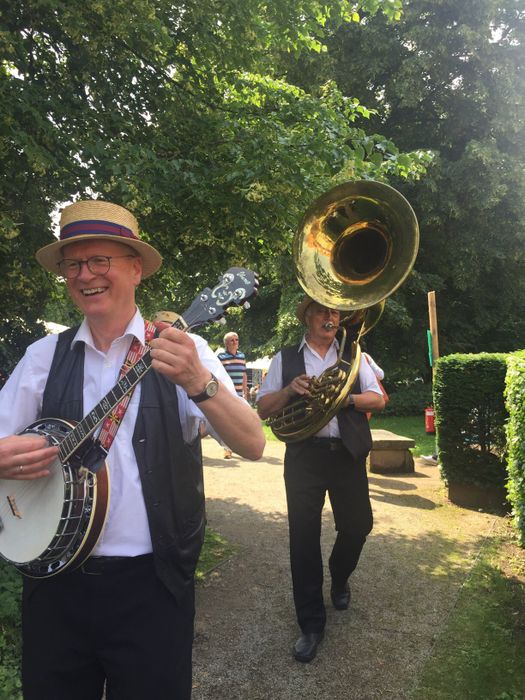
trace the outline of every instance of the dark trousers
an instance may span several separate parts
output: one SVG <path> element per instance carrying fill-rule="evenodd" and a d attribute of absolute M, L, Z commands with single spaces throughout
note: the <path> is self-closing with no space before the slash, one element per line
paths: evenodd
<path fill-rule="evenodd" d="M 322 509 L 328 491 L 333 511 L 337 535 L 329 560 L 329 567 L 333 583 L 339 587 L 343 586 L 357 565 L 367 534 L 371 531 L 373 523 L 365 461 L 358 463 L 354 462 L 344 447 L 334 451 L 316 446 L 309 440 L 301 444 L 287 447 L 284 470 L 287 499 L 290 542 L 290 553 L 294 600 L 298 622 L 302 632 L 319 632 L 323 630 L 326 622 L 326 613 L 323 598 L 323 566 L 320 541 Z"/>
<path fill-rule="evenodd" d="M 23 682 L 24 700 L 100 700 L 107 678 L 106 700 L 188 700 L 191 695 L 191 667 L 194 612 L 194 592 L 192 587 L 180 605 L 156 576 L 152 555 L 124 560 L 121 568 L 117 562 L 102 573 L 65 572 L 49 579 L 25 582 L 23 604 Z"/>

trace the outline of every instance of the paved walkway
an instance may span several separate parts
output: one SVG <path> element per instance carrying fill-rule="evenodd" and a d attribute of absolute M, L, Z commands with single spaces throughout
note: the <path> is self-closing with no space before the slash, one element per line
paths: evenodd
<path fill-rule="evenodd" d="M 448 504 L 438 468 L 416 463 L 416 473 L 392 476 L 368 475 L 376 525 L 366 544 L 358 569 L 351 578 L 352 600 L 351 609 L 340 613 L 327 604 L 328 616 L 325 638 L 314 661 L 307 665 L 295 662 L 290 651 L 299 633 L 294 616 L 288 556 L 288 538 L 282 462 L 284 446 L 276 441 L 268 442 L 263 459 L 255 463 L 240 459 L 224 460 L 222 448 L 208 437 L 204 443 L 206 495 L 209 525 L 239 549 L 237 554 L 213 571 L 197 590 L 197 613 L 194 652 L 194 700 L 361 700 L 406 698 L 435 642 L 453 610 L 457 596 L 487 535 L 491 532 L 498 517 Z M 326 563 L 334 538 L 332 517 L 328 501 L 324 511 L 322 546 Z M 329 575 L 325 579 L 325 598 L 329 602 Z"/>

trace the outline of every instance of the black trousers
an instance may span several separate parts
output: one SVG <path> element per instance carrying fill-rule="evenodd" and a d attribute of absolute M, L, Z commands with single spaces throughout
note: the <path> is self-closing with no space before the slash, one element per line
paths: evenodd
<path fill-rule="evenodd" d="M 332 507 L 337 535 L 329 560 L 329 567 L 333 583 L 337 586 L 343 586 L 357 565 L 365 540 L 373 525 L 373 520 L 368 488 L 365 459 L 358 463 L 354 462 L 348 452 L 342 445 L 333 451 L 308 440 L 303 443 L 287 447 L 284 473 L 287 498 L 290 542 L 290 554 L 294 601 L 299 625 L 303 632 L 321 632 L 326 624 L 326 613 L 323 598 L 323 565 L 320 542 L 322 509 L 328 492 Z"/>
<path fill-rule="evenodd" d="M 109 563 L 100 573 L 65 572 L 49 579 L 25 582 L 23 602 L 23 684 L 24 700 L 100 700 L 106 680 L 106 700 L 188 700 L 191 695 L 191 671 L 194 613 L 194 592 L 192 587 L 180 605 L 156 576 L 152 554 Z M 91 571 L 89 560 L 85 571 Z"/>

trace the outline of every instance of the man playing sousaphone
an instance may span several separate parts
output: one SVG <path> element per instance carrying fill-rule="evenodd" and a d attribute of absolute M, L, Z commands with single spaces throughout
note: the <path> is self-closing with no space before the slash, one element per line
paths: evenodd
<path fill-rule="evenodd" d="M 372 515 L 366 470 L 366 458 L 372 445 L 366 412 L 383 410 L 384 400 L 373 372 L 367 362 L 361 357 L 356 381 L 338 413 L 314 435 L 286 445 L 284 472 L 288 511 L 291 567 L 295 608 L 301 634 L 294 647 L 293 653 L 296 660 L 307 663 L 314 658 L 324 633 L 326 614 L 323 598 L 323 566 L 320 544 L 322 511 L 327 491 L 331 501 L 337 535 L 329 560 L 332 605 L 338 610 L 346 610 L 350 602 L 349 577 L 357 565 L 365 540 L 372 527 Z M 280 412 L 285 406 L 308 394 L 312 378 L 318 377 L 338 360 L 339 341 L 336 336 L 341 318 L 340 310 L 328 308 L 306 295 L 297 308 L 297 317 L 306 327 L 305 335 L 298 345 L 282 349 L 273 359 L 257 397 L 258 413 L 264 420 Z"/>

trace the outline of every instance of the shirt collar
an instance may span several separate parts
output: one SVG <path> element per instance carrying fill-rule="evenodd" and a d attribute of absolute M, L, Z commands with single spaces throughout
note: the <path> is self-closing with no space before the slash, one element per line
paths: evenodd
<path fill-rule="evenodd" d="M 300 343 L 298 349 L 298 353 L 299 351 L 300 353 L 306 344 L 309 349 L 311 349 L 308 343 L 306 338 L 306 334 L 305 334 L 302 339 Z M 339 343 L 336 337 L 335 336 L 331 347 L 335 347 L 338 351 L 339 349 Z"/>
<path fill-rule="evenodd" d="M 137 307 L 135 314 L 128 325 L 124 333 L 121 337 L 136 337 L 142 345 L 145 345 L 145 331 L 143 318 Z M 93 348 L 95 348 L 95 346 L 89 324 L 86 318 L 84 318 L 76 334 L 71 343 L 71 349 L 78 342 L 83 342 Z"/>

